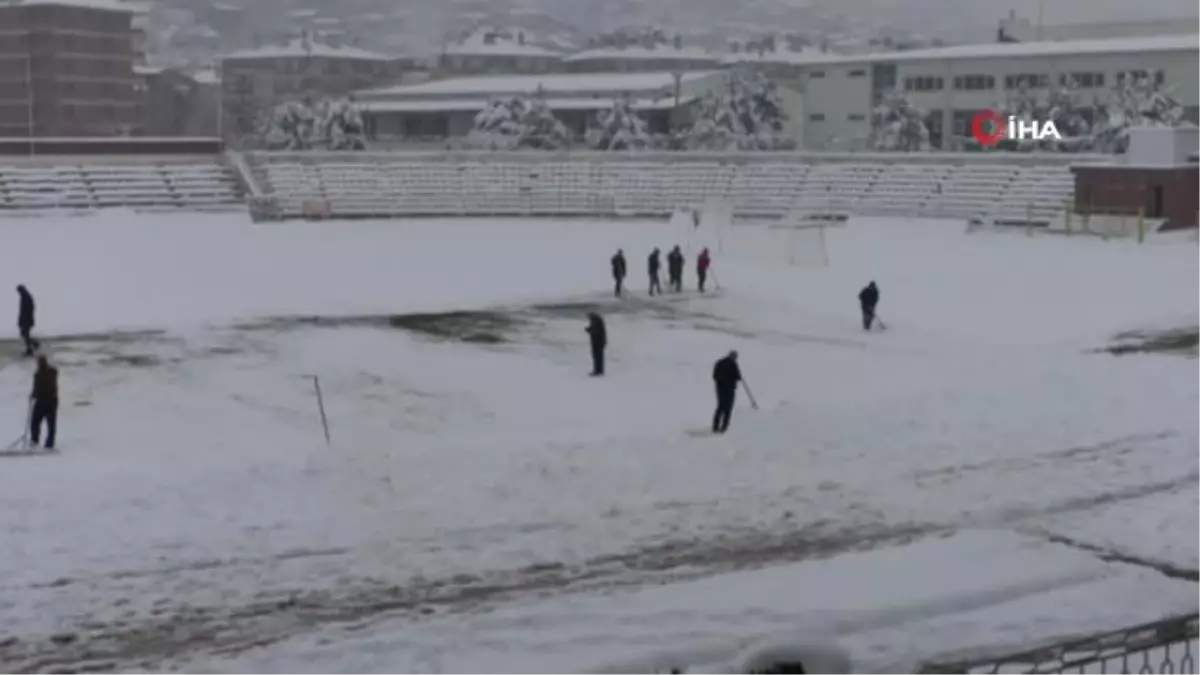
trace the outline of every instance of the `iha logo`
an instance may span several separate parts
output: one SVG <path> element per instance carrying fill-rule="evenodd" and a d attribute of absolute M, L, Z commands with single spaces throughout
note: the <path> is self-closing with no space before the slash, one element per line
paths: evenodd
<path fill-rule="evenodd" d="M 1004 140 L 1034 140 L 1039 141 L 1047 139 L 1063 140 L 1053 120 L 1049 120 L 1042 122 L 1010 116 L 1004 116 L 993 110 L 986 110 L 977 114 L 972 121 L 972 136 L 982 147 L 992 147 Z"/>

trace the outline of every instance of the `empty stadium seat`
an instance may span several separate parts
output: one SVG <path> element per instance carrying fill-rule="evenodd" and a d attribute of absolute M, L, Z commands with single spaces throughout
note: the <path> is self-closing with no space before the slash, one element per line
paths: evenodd
<path fill-rule="evenodd" d="M 215 162 L 206 165 L 162 163 L 117 164 L 97 162 L 55 166 L 20 166 L 0 165 L 0 211 L 84 210 L 108 207 L 123 207 L 138 210 L 201 210 L 213 208 L 238 208 L 242 205 L 241 188 L 234 174 L 227 168 Z"/>
<path fill-rule="evenodd" d="M 851 155 L 839 161 L 822 161 L 789 154 L 738 155 L 724 161 L 707 155 L 629 153 L 572 157 L 528 152 L 422 157 L 404 153 L 368 153 L 334 156 L 305 153 L 250 153 L 246 157 L 272 204 L 268 212 L 279 218 L 304 217 L 304 204 L 316 198 L 329 204 L 332 217 L 465 216 L 669 216 L 677 207 L 702 204 L 716 198 L 730 202 L 735 219 L 775 219 L 793 211 L 844 215 L 863 214 L 976 219 L 988 216 L 1047 217 L 1060 212 L 1074 187 L 1068 165 L 1026 166 L 969 155 L 859 159 Z"/>

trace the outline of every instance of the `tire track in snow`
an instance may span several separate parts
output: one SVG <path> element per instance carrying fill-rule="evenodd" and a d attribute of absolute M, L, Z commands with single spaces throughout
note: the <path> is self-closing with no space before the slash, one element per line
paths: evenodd
<path fill-rule="evenodd" d="M 430 580 L 410 585 L 379 585 L 295 593 L 286 598 L 269 598 L 232 608 L 209 609 L 182 607 L 166 610 L 159 616 L 132 623 L 107 625 L 83 635 L 67 634 L 30 641 L 14 638 L 0 644 L 0 669 L 19 672 L 127 670 L 133 668 L 161 669 L 170 659 L 193 652 L 231 654 L 276 642 L 330 623 L 368 625 L 378 620 L 407 614 L 417 620 L 426 615 L 475 611 L 511 600 L 559 594 L 633 587 L 666 580 L 678 581 L 907 543 L 922 537 L 946 535 L 967 527 L 1018 528 L 1030 520 L 1135 499 L 1195 484 L 1200 475 L 1194 472 L 1171 480 L 1068 498 L 1038 507 L 1010 507 L 941 522 L 896 524 L 864 523 L 848 527 L 828 519 L 784 531 L 744 531 L 739 534 L 671 541 L 590 559 L 578 565 L 542 564 L 514 570 Z M 1083 447 L 1039 455 L 1068 458 L 1089 455 Z M 1117 439 L 1091 448 L 1116 449 L 1123 444 Z"/>

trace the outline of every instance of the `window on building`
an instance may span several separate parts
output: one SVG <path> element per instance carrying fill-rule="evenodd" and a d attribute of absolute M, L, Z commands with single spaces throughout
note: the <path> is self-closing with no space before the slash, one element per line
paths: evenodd
<path fill-rule="evenodd" d="M 816 113 L 814 114 L 810 114 L 808 118 L 809 121 L 818 122 L 825 120 L 825 114 Z"/>
<path fill-rule="evenodd" d="M 1034 88 L 1046 88 L 1049 83 L 1049 76 L 1046 74 L 1034 74 L 1029 73 L 1021 74 L 1009 75 L 1005 77 L 1005 89 Z"/>
<path fill-rule="evenodd" d="M 1065 87 L 1092 88 L 1103 88 L 1105 81 L 1105 74 L 1098 72 L 1074 72 L 1076 73 L 1061 74 L 1059 80 L 1060 85 Z"/>
<path fill-rule="evenodd" d="M 866 116 L 863 114 L 852 114 L 847 114 L 847 121 L 854 122 L 863 122 L 866 120 Z"/>
<path fill-rule="evenodd" d="M 848 77 L 854 78 L 861 77 L 865 77 L 866 73 L 865 69 L 853 69 L 848 72 Z"/>
<path fill-rule="evenodd" d="M 944 87 L 944 81 L 942 77 L 926 76 L 905 78 L 905 91 L 918 92 L 941 91 Z"/>
<path fill-rule="evenodd" d="M 953 81 L 953 86 L 955 90 L 966 91 L 975 91 L 990 90 L 995 88 L 995 78 L 990 75 L 964 75 L 962 76 L 956 76 Z"/>
<path fill-rule="evenodd" d="M 814 70 L 809 72 L 809 79 L 823 79 L 825 76 L 825 71 L 821 70 Z"/>

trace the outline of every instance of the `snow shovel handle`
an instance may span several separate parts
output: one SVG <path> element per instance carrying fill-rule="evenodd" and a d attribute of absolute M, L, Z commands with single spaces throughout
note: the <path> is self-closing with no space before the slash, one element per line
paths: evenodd
<path fill-rule="evenodd" d="M 758 405 L 747 381 L 743 378 L 741 382 L 753 409 L 758 409 Z"/>

